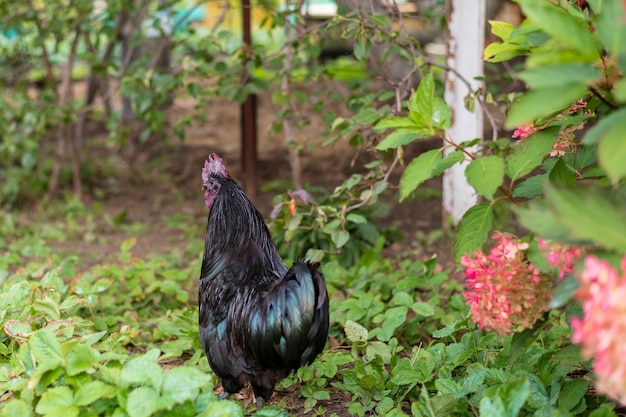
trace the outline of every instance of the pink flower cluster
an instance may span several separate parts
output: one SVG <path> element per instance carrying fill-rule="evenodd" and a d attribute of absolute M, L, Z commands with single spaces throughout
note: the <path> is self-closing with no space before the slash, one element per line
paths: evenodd
<path fill-rule="evenodd" d="M 544 255 L 550 265 L 549 267 L 558 269 L 559 273 L 559 278 L 563 279 L 565 275 L 570 274 L 573 270 L 575 260 L 584 254 L 585 249 L 581 247 L 572 246 L 555 242 L 549 242 L 541 238 L 537 238 L 539 249 L 548 251 L 544 253 Z"/>
<path fill-rule="evenodd" d="M 505 335 L 523 328 L 531 327 L 547 308 L 551 297 L 552 282 L 527 260 L 524 252 L 529 244 L 516 241 L 512 235 L 496 231 L 492 237 L 496 245 L 486 254 L 481 251 L 476 252 L 473 259 L 468 255 L 463 256 L 461 263 L 465 268 L 467 290 L 463 294 L 471 310 L 471 320 L 484 329 L 489 329 L 501 335 Z"/>
<path fill-rule="evenodd" d="M 568 153 L 573 151 L 575 147 L 575 137 L 574 132 L 583 128 L 586 123 L 586 120 L 577 125 L 571 126 L 559 132 L 557 139 L 553 146 L 553 148 L 549 155 L 552 157 L 561 157 Z M 523 140 L 535 133 L 548 127 L 549 123 L 547 123 L 541 126 L 534 126 L 531 122 L 530 124 L 519 126 L 513 133 L 512 138 L 517 138 L 516 144 L 519 144 Z M 555 116 L 555 119 L 559 119 L 564 116 L 586 108 L 587 104 L 583 99 L 580 99 L 563 112 Z"/>
<path fill-rule="evenodd" d="M 532 122 L 531 124 L 521 126 L 517 128 L 514 132 L 512 136 L 512 138 L 519 138 L 517 142 L 515 143 L 519 143 L 521 140 L 525 139 L 533 134 L 540 129 L 536 128 L 538 127 L 533 126 Z"/>
<path fill-rule="evenodd" d="M 579 278 L 581 285 L 574 297 L 581 301 L 583 308 L 583 317 L 572 319 L 573 334 L 572 338 L 575 343 L 582 344 L 582 356 L 588 359 L 595 357 L 593 368 L 597 378 L 596 383 L 598 390 L 626 405 L 626 337 L 626 255 L 621 261 L 621 275 L 605 261 L 589 255 L 585 260 L 585 269 Z"/>

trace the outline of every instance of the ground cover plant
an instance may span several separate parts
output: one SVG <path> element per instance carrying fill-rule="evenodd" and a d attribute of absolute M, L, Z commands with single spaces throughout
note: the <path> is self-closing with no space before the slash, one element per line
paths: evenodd
<path fill-rule="evenodd" d="M 56 162 L 38 152 L 70 139 L 62 135 L 79 126 L 85 107 L 69 99 L 35 117 L 42 105 L 59 100 L 50 50 L 76 54 L 115 38 L 115 27 L 95 19 L 103 33 L 89 41 L 82 10 L 90 5 L 78 1 L 57 25 L 44 25 L 57 2 L 33 9 L 36 23 L 16 25 L 22 14 L 7 14 L 8 23 L 29 36 L 4 48 L 34 66 L 7 83 L 14 96 L 3 95 L 3 180 L 0 234 L 0 416 L 284 416 L 288 415 L 491 416 L 620 416 L 626 403 L 623 294 L 626 283 L 626 224 L 624 120 L 626 51 L 625 5 L 617 0 L 564 1 L 518 0 L 526 19 L 518 26 L 492 20 L 490 27 L 499 40 L 486 47 L 484 59 L 493 65 L 504 62 L 508 71 L 486 80 L 486 91 L 477 91 L 467 102 L 478 111 L 489 111 L 486 102 L 508 113 L 505 127 L 494 126 L 497 140 L 483 142 L 479 153 L 468 150 L 480 141 L 461 143 L 447 133 L 452 113 L 441 97 L 443 62 L 424 54 L 414 39 L 399 35 L 395 14 L 342 10 L 329 25 L 341 27 L 345 38 L 357 38 L 353 62 L 316 66 L 308 59 L 320 51 L 313 38 L 306 37 L 284 56 L 272 42 L 256 46 L 244 69 L 240 61 L 224 59 L 223 51 L 240 51 L 226 32 L 211 32 L 219 41 L 207 46 L 199 33 L 174 35 L 177 47 L 194 52 L 172 74 L 149 70 L 138 63 L 119 72 L 113 60 L 92 68 L 121 79 L 120 89 L 134 99 L 135 113 L 142 122 L 135 139 L 148 140 L 151 133 L 184 133 L 203 105 L 221 95 L 236 101 L 279 80 L 289 86 L 267 94 L 283 109 L 272 125 L 275 129 L 307 128 L 298 106 L 305 106 L 327 123 L 326 146 L 343 146 L 342 151 L 368 149 L 371 156 L 362 168 L 321 189 L 302 184 L 307 193 L 277 180 L 265 187 L 279 194 L 270 205 L 271 228 L 284 257 L 321 261 L 330 297 L 331 328 L 327 348 L 315 362 L 284 379 L 266 408 L 256 412 L 248 394 L 221 401 L 198 339 L 196 290 L 206 213 L 186 207 L 185 200 L 201 202 L 199 183 L 189 195 L 177 189 L 164 168 L 173 147 L 153 163 L 132 167 L 146 172 L 130 192 L 168 195 L 140 207 L 145 216 L 137 221 L 128 210 L 103 210 L 112 193 L 93 185 L 94 199 L 83 202 L 74 181 L 73 194 L 29 204 L 27 198 L 73 177 L 88 185 L 120 164 L 120 157 L 94 158 L 95 146 L 81 149 L 89 164 L 77 160 L 54 175 Z M 457 163 L 464 163 L 467 180 L 482 198 L 451 232 L 449 260 L 439 257 L 377 222 L 377 217 L 412 201 L 424 205 L 422 187 Z M 364 64 L 373 48 L 386 42 L 390 51 L 411 63 L 407 77 L 374 90 Z M 194 104 L 194 113 L 170 126 L 160 108 L 178 86 Z M 128 136 L 119 114 L 107 114 L 109 149 L 123 146 Z M 300 91 L 307 77 L 345 83 L 346 90 L 318 91 L 310 98 Z M 129 3 L 110 10 L 118 24 L 142 8 Z M 322 145 L 289 142 L 291 167 L 301 151 Z M 410 160 L 410 148 L 433 137 L 440 141 Z M 526 84 L 518 93 L 500 92 L 511 77 Z M 32 84 L 43 72 L 46 82 L 33 100 Z M 154 238 L 162 240 L 155 254 L 141 247 Z M 271 29 L 285 25 L 284 14 L 275 14 Z M 199 79 L 225 73 L 219 82 L 203 84 Z M 128 182 L 132 175 L 110 175 L 111 182 Z M 336 114 L 323 104 L 346 103 Z M 71 74 L 60 77 L 71 84 Z"/>

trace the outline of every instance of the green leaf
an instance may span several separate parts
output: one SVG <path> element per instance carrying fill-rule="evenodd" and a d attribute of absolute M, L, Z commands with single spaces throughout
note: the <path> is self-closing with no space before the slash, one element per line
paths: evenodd
<path fill-rule="evenodd" d="M 342 247 L 347 243 L 350 237 L 350 233 L 344 230 L 336 229 L 331 234 L 331 239 L 338 249 Z"/>
<path fill-rule="evenodd" d="M 418 125 L 422 127 L 432 128 L 432 122 L 434 109 L 433 105 L 434 99 L 434 81 L 431 73 L 428 73 L 419 84 L 417 90 L 409 99 L 409 105 L 410 119 L 412 120 Z"/>
<path fill-rule="evenodd" d="M 567 230 L 572 238 L 592 241 L 610 249 L 614 249 L 623 253 L 626 252 L 626 235 L 622 227 L 626 222 L 626 212 L 621 204 L 614 200 L 614 196 L 607 190 L 589 186 L 562 186 L 550 185 L 546 190 L 546 198 L 557 219 Z"/>
<path fill-rule="evenodd" d="M 137 242 L 137 238 L 133 237 L 130 238 L 123 241 L 120 247 L 120 251 L 123 252 L 127 252 L 135 246 Z"/>
<path fill-rule="evenodd" d="M 545 319 L 543 320 L 538 320 L 532 328 L 525 329 L 521 332 L 515 333 L 512 338 L 510 346 L 509 361 L 511 368 L 518 358 L 524 354 L 539 332 L 542 330 L 545 323 Z"/>
<path fill-rule="evenodd" d="M 452 334 L 456 331 L 456 325 L 460 322 L 456 321 L 455 321 L 451 323 L 440 329 L 436 330 L 432 333 L 433 338 L 441 338 L 446 337 Z"/>
<path fill-rule="evenodd" d="M 427 317 L 434 315 L 435 311 L 433 306 L 425 302 L 416 302 L 411 305 L 411 309 L 418 315 L 420 316 Z"/>
<path fill-rule="evenodd" d="M 512 208 L 522 225 L 531 231 L 545 238 L 560 241 L 568 241 L 568 233 L 561 223 L 557 220 L 557 216 L 540 201 L 531 202 L 527 207 L 517 206 Z"/>
<path fill-rule="evenodd" d="M 372 46 L 371 42 L 368 38 L 364 36 L 359 36 L 355 42 L 353 52 L 356 59 L 363 62 L 367 60 Z"/>
<path fill-rule="evenodd" d="M 617 415 L 613 409 L 611 404 L 603 403 L 600 407 L 592 411 L 589 415 L 589 417 L 617 417 Z"/>
<path fill-rule="evenodd" d="M 475 188 L 477 193 L 491 200 L 495 192 L 502 183 L 504 175 L 504 160 L 499 156 L 493 156 L 479 157 L 466 166 L 465 175 L 470 185 Z"/>
<path fill-rule="evenodd" d="M 398 385 L 409 385 L 414 383 L 421 379 L 423 375 L 418 371 L 411 369 L 398 369 L 397 367 L 392 370 L 392 374 L 391 383 Z"/>
<path fill-rule="evenodd" d="M 572 410 L 584 397 L 588 388 L 588 381 L 581 378 L 569 381 L 562 386 L 561 389 L 558 401 L 559 408 L 568 411 Z"/>
<path fill-rule="evenodd" d="M 23 337 L 27 337 L 31 335 L 33 331 L 31 323 L 19 321 L 20 320 L 8 320 L 4 325 L 4 330 L 6 334 L 10 337 L 16 337 L 18 336 Z"/>
<path fill-rule="evenodd" d="M 354 213 L 350 213 L 346 215 L 346 220 L 353 223 L 358 224 L 363 224 L 368 222 L 365 216 L 358 214 Z"/>
<path fill-rule="evenodd" d="M 526 93 L 513 104 L 507 116 L 506 125 L 507 128 L 513 128 L 533 121 L 533 120 L 546 117 L 561 111 L 583 96 L 587 93 L 587 85 L 583 83 L 575 83 L 562 86 L 545 88 L 530 91 Z"/>
<path fill-rule="evenodd" d="M 580 286 L 580 282 L 572 275 L 566 275 L 561 282 L 558 283 L 552 295 L 552 299 L 550 301 L 550 308 L 558 308 L 563 306 L 571 300 L 576 292 Z"/>
<path fill-rule="evenodd" d="M 588 145 L 597 145 L 601 139 L 606 136 L 608 130 L 613 128 L 613 126 L 620 125 L 622 121 L 626 118 L 626 108 L 621 108 L 602 119 L 594 126 L 588 130 L 583 139 L 583 144 Z"/>
<path fill-rule="evenodd" d="M 51 320 L 60 320 L 60 313 L 58 304 L 53 300 L 49 297 L 44 297 L 43 299 L 37 300 L 32 303 L 32 306 L 35 311 L 47 318 Z"/>
<path fill-rule="evenodd" d="M 535 196 L 543 194 L 544 191 L 543 186 L 548 176 L 547 174 L 541 174 L 530 177 L 517 185 L 514 189 L 512 193 L 513 197 L 518 197 L 531 198 Z"/>
<path fill-rule="evenodd" d="M 129 360 L 124 366 L 121 373 L 121 379 L 128 384 L 136 384 L 141 385 L 148 384 L 154 387 L 158 387 L 160 385 L 163 372 L 161 367 L 157 364 L 144 356 L 140 356 Z"/>
<path fill-rule="evenodd" d="M 598 11 L 595 7 L 593 12 L 598 15 L 593 17 L 597 19 L 597 23 L 594 26 L 597 35 L 603 47 L 613 55 L 620 57 L 620 68 L 624 68 L 623 63 L 624 48 L 626 48 L 626 29 L 623 24 L 625 12 L 622 3 L 616 0 L 610 1 L 602 1 Z"/>
<path fill-rule="evenodd" d="M 432 126 L 439 129 L 444 130 L 449 129 L 451 122 L 451 117 L 452 113 L 450 108 L 445 101 L 437 97 L 433 98 L 433 111 L 431 121 Z"/>
<path fill-rule="evenodd" d="M 421 184 L 425 181 L 433 177 L 435 169 L 442 162 L 442 149 L 434 149 L 421 154 L 412 160 L 403 173 L 400 182 L 400 196 L 401 200 L 405 198 Z"/>
<path fill-rule="evenodd" d="M 74 417 L 79 415 L 79 409 L 73 403 L 73 392 L 68 386 L 61 386 L 59 387 L 54 387 L 47 390 L 43 393 L 35 409 L 38 414 L 43 414 L 44 416 L 57 417 L 61 416 L 66 417 Z"/>
<path fill-rule="evenodd" d="M 94 363 L 98 361 L 99 353 L 94 349 L 85 345 L 78 345 L 68 352 L 66 359 L 66 367 L 68 375 L 72 376 L 78 374 L 91 368 Z"/>
<path fill-rule="evenodd" d="M 86 406 L 102 398 L 110 398 L 116 395 L 117 391 L 116 388 L 103 382 L 96 380 L 87 382 L 79 387 L 75 394 L 74 404 L 78 406 Z"/>
<path fill-rule="evenodd" d="M 390 362 L 392 355 L 391 348 L 388 344 L 381 341 L 372 341 L 367 343 L 366 350 L 366 356 L 370 358 L 374 358 L 376 356 L 380 356 L 383 361 L 383 363 L 387 364 Z"/>
<path fill-rule="evenodd" d="M 435 176 L 441 175 L 444 171 L 448 169 L 454 165 L 464 160 L 466 156 L 461 150 L 455 150 L 446 155 L 442 161 L 440 161 L 433 171 L 432 175 Z"/>
<path fill-rule="evenodd" d="M 551 150 L 556 140 L 558 132 L 558 128 L 550 128 L 538 132 L 523 140 L 514 148 L 512 153 L 506 161 L 506 172 L 509 177 L 514 180 L 518 179 L 531 172 L 534 168 L 538 167 Z"/>
<path fill-rule="evenodd" d="M 461 390 L 461 388 L 458 383 L 451 379 L 441 378 L 436 380 L 435 381 L 435 386 L 441 394 L 448 394 L 452 395 L 456 398 L 462 398 L 465 394 Z"/>
<path fill-rule="evenodd" d="M 198 394 L 202 387 L 209 384 L 211 379 L 207 374 L 195 368 L 180 366 L 167 371 L 163 376 L 162 390 L 161 395 L 170 399 L 175 403 L 182 403 L 188 400 L 193 400 Z"/>
<path fill-rule="evenodd" d="M 497 43 L 495 42 L 488 45 L 485 49 L 483 55 L 483 59 L 488 62 L 493 62 L 495 63 L 509 60 L 518 56 L 527 54 L 529 49 L 528 46 L 518 44 L 520 43 L 511 42 Z"/>
<path fill-rule="evenodd" d="M 484 397 L 480 400 L 479 407 L 479 415 L 482 417 L 511 417 L 506 413 L 506 409 L 502 400 L 500 397 L 490 398 Z"/>
<path fill-rule="evenodd" d="M 378 131 L 388 129 L 412 129 L 419 130 L 424 128 L 424 126 L 416 124 L 414 121 L 406 117 L 395 116 L 391 116 L 383 119 L 376 123 L 373 128 Z"/>
<path fill-rule="evenodd" d="M 204 411 L 199 417 L 244 417 L 244 413 L 243 410 L 239 404 L 231 401 L 212 401 Z"/>
<path fill-rule="evenodd" d="M 375 109 L 371 108 L 362 108 L 354 117 L 354 121 L 359 124 L 366 124 L 368 125 L 373 123 L 380 118 L 380 114 Z"/>
<path fill-rule="evenodd" d="M 559 158 L 557 162 L 554 166 L 550 171 L 549 175 L 549 179 L 550 183 L 555 184 L 560 184 L 573 185 L 576 183 L 576 179 L 573 173 L 567 168 L 566 164 L 562 158 Z"/>
<path fill-rule="evenodd" d="M 277 408 L 271 407 L 265 407 L 260 410 L 255 412 L 251 417 L 290 417 L 286 411 Z M 312 397 L 318 400 L 326 400 L 330 399 L 328 392 L 320 390 L 313 393 Z"/>
<path fill-rule="evenodd" d="M 560 43 L 580 53 L 580 58 L 588 62 L 595 62 L 599 57 L 599 50 L 588 25 L 582 19 L 574 17 L 562 8 L 552 3 L 541 0 L 523 0 L 519 2 L 525 15 L 534 23 Z"/>
<path fill-rule="evenodd" d="M 432 408 L 435 417 L 447 417 L 455 415 L 455 411 L 459 402 L 457 399 L 450 395 L 437 395 L 430 398 L 430 405 Z M 403 416 L 405 414 L 400 414 Z"/>
<path fill-rule="evenodd" d="M 605 171 L 614 184 L 626 177 L 626 140 L 624 134 L 626 131 L 626 118 L 620 119 L 611 119 L 611 123 L 604 126 L 603 134 L 601 136 L 598 143 L 598 158 L 600 165 Z"/>
<path fill-rule="evenodd" d="M 507 411 L 506 416 L 516 417 L 529 396 L 531 391 L 530 382 L 526 379 L 517 379 L 506 384 L 501 390 L 502 395 Z"/>
<path fill-rule="evenodd" d="M 0 417 L 32 417 L 33 413 L 32 409 L 30 405 L 24 401 L 19 399 L 12 399 L 11 401 L 5 402 L 3 406 L 0 410 Z"/>
<path fill-rule="evenodd" d="M 187 86 L 188 93 L 194 98 L 198 98 L 202 93 L 202 89 L 200 85 L 194 82 L 190 82 Z"/>
<path fill-rule="evenodd" d="M 502 40 L 505 41 L 509 40 L 511 34 L 515 28 L 512 24 L 500 21 L 489 20 L 488 23 L 490 24 L 492 33 L 498 37 Z"/>
<path fill-rule="evenodd" d="M 537 89 L 548 88 L 578 84 L 584 84 L 588 85 L 593 81 L 601 77 L 599 70 L 593 65 L 589 63 L 574 62 L 571 63 L 543 66 L 527 70 L 519 74 L 519 78 L 523 80 L 530 88 Z"/>
<path fill-rule="evenodd" d="M 47 369 L 53 369 L 63 363 L 63 356 L 61 352 L 61 345 L 57 338 L 51 330 L 45 328 L 37 331 L 33 334 L 30 340 L 30 344 L 32 352 L 40 367 Z"/>
<path fill-rule="evenodd" d="M 458 226 L 456 234 L 454 238 L 453 247 L 454 261 L 458 264 L 462 256 L 466 254 L 471 254 L 478 250 L 486 240 L 491 229 L 493 220 L 493 207 L 489 204 L 480 204 L 471 208 L 465 213 Z"/>
<path fill-rule="evenodd" d="M 368 332 L 366 328 L 355 322 L 351 320 L 346 320 L 344 326 L 344 330 L 349 341 L 353 343 L 356 342 L 366 342 L 368 339 Z"/>
<path fill-rule="evenodd" d="M 615 99 L 617 102 L 622 104 L 626 102 L 626 79 L 622 78 L 614 84 L 613 94 Z"/>
<path fill-rule="evenodd" d="M 390 25 L 389 18 L 386 14 L 380 13 L 376 13 L 368 17 L 369 22 L 376 26 L 379 26 L 384 28 L 388 28 Z"/>
<path fill-rule="evenodd" d="M 138 387 L 131 391 L 128 395 L 126 406 L 126 411 L 130 417 L 150 417 L 157 409 L 158 394 L 154 389 L 147 387 Z"/>
<path fill-rule="evenodd" d="M 391 133 L 382 141 L 376 146 L 376 149 L 381 150 L 394 149 L 412 142 L 417 139 L 424 138 L 429 136 L 433 134 L 433 131 L 424 129 L 418 130 L 408 130 L 402 129 Z"/>

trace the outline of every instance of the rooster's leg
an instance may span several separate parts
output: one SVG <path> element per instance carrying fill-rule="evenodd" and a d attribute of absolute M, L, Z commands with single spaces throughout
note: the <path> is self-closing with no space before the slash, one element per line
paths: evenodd
<path fill-rule="evenodd" d="M 265 404 L 265 400 L 260 396 L 255 396 L 256 404 L 257 411 L 261 409 L 264 405 Z"/>
<path fill-rule="evenodd" d="M 219 400 L 220 399 L 221 400 L 226 399 L 229 395 L 229 393 L 225 391 L 224 391 L 222 392 L 218 395 Z"/>

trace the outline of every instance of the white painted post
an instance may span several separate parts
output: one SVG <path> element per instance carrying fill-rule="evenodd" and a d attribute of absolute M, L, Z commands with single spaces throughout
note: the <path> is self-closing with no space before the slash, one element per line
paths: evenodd
<path fill-rule="evenodd" d="M 482 82 L 473 78 L 483 76 L 483 59 L 485 24 L 485 10 L 486 0 L 448 0 L 449 12 L 448 26 L 449 30 L 448 39 L 447 65 L 469 82 L 474 90 L 482 86 Z M 452 111 L 452 123 L 448 133 L 450 138 L 457 143 L 483 137 L 483 112 L 478 103 L 475 107 L 475 111 L 471 112 L 465 108 L 464 99 L 470 91 L 454 72 L 448 71 L 446 76 L 445 89 L 445 98 Z M 451 216 L 454 224 L 458 224 L 465 212 L 478 202 L 478 198 L 474 190 L 467 182 L 464 173 L 467 163 L 456 165 L 445 173 L 443 179 L 443 208 L 444 220 Z M 477 146 L 469 151 L 474 152 L 478 150 Z M 448 153 L 454 149 L 448 149 Z"/>

